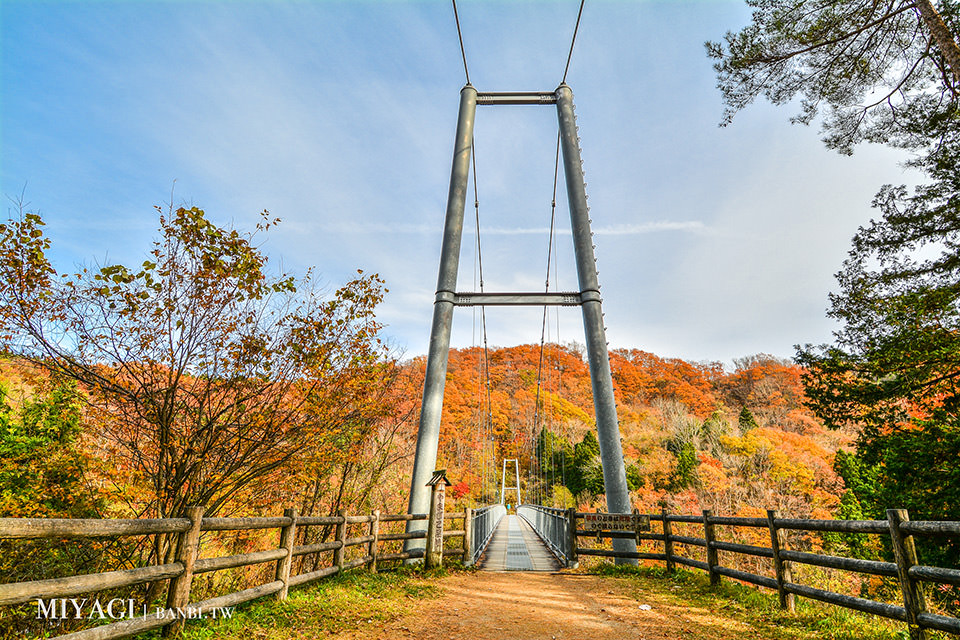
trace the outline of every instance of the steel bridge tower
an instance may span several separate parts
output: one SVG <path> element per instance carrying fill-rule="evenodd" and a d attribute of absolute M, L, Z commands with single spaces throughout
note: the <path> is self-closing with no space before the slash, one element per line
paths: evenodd
<path fill-rule="evenodd" d="M 430 491 L 426 484 L 435 469 L 454 308 L 459 306 L 542 305 L 580 306 L 582 311 L 608 512 L 630 514 L 631 509 L 612 383 L 586 193 L 572 91 L 564 82 L 553 92 L 480 93 L 468 82 L 460 92 L 460 102 L 439 269 L 408 513 L 423 514 L 429 511 Z M 468 182 L 476 107 L 482 105 L 556 105 L 579 286 L 579 292 L 521 293 L 462 293 L 456 291 L 464 213 Z M 623 551 L 636 551 L 634 540 L 614 539 L 614 548 Z M 422 531 L 427 525 L 421 521 L 409 521 L 407 531 Z M 423 540 L 407 540 L 406 550 L 423 548 Z"/>

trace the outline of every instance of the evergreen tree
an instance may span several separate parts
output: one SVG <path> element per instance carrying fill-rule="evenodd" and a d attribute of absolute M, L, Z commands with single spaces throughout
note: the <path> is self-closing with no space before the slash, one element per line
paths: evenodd
<path fill-rule="evenodd" d="M 708 55 L 717 60 L 718 85 L 727 106 L 724 122 L 729 124 L 735 113 L 762 95 L 777 105 L 789 104 L 800 96 L 801 111 L 793 120 L 809 124 L 825 106 L 824 133 L 827 145 L 848 154 L 861 141 L 906 143 L 901 126 L 910 114 L 925 113 L 954 104 L 960 84 L 960 48 L 957 43 L 960 6 L 953 0 L 945 0 L 935 5 L 929 0 L 746 0 L 754 10 L 751 23 L 738 32 L 727 32 L 723 42 L 706 42 Z M 913 147 L 927 148 L 927 139 L 913 140 Z"/>
<path fill-rule="evenodd" d="M 90 460 L 80 449 L 77 441 L 81 431 L 81 399 L 74 383 L 61 383 L 36 394 L 16 409 L 10 405 L 6 388 L 0 384 L 0 517 L 45 517 L 92 518 L 101 516 L 103 501 L 98 493 L 87 481 L 86 474 Z M 0 582 L 9 583 L 41 579 L 58 574 L 92 573 L 101 570 L 98 544 L 42 540 L 0 540 Z M 120 556 L 132 544 L 125 540 L 106 545 Z"/>
<path fill-rule="evenodd" d="M 587 431 L 580 443 L 575 444 L 573 459 L 573 469 L 569 476 L 568 487 L 575 496 L 585 492 L 592 495 L 603 494 L 605 490 L 604 485 L 602 465 L 600 459 L 600 447 L 596 437 L 592 431 Z"/>
<path fill-rule="evenodd" d="M 670 482 L 670 491 L 680 491 L 693 485 L 696 479 L 696 468 L 698 464 L 697 451 L 692 442 L 673 439 L 667 443 L 667 449 L 676 459 L 676 466 Z"/>
<path fill-rule="evenodd" d="M 741 431 L 744 431 L 758 427 L 758 423 L 750 410 L 745 405 L 741 410 L 741 411 L 738 417 L 738 423 Z"/>

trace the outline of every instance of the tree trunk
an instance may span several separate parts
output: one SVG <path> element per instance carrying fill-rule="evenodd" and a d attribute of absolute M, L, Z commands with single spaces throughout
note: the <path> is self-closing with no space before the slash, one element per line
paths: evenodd
<path fill-rule="evenodd" d="M 919 11 L 924 24 L 929 31 L 935 43 L 945 58 L 951 70 L 955 83 L 955 92 L 960 86 L 960 49 L 953 35 L 938 13 L 931 0 L 916 0 L 916 6 Z"/>
<path fill-rule="evenodd" d="M 173 561 L 173 556 L 176 550 L 174 534 L 159 534 L 155 535 L 156 564 L 166 564 Z M 155 581 L 148 584 L 145 599 L 146 603 L 152 603 L 162 597 L 169 581 L 165 579 L 163 580 Z"/>

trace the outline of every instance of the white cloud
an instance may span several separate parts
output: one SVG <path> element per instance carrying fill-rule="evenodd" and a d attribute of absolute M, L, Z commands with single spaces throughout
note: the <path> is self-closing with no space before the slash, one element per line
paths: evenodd
<path fill-rule="evenodd" d="M 343 222 L 342 223 L 324 224 L 319 227 L 324 231 L 347 234 L 424 234 L 437 235 L 438 227 L 427 224 Z M 679 222 L 661 221 L 641 224 L 624 224 L 593 228 L 593 233 L 597 235 L 620 236 L 641 235 L 660 232 L 679 231 L 702 233 L 709 231 L 708 227 L 699 221 L 683 221 Z M 517 236 L 532 235 L 548 235 L 550 231 L 549 227 L 481 227 L 481 235 Z M 554 230 L 556 235 L 570 235 L 570 228 L 558 228 Z M 474 228 L 467 227 L 463 231 L 464 236 L 473 236 L 477 233 Z"/>
<path fill-rule="evenodd" d="M 708 232 L 709 228 L 701 221 L 660 221 L 656 222 L 633 224 L 624 224 L 598 227 L 593 229 L 595 235 L 623 236 L 636 235 L 641 235 L 660 232 L 677 231 L 700 233 Z"/>
<path fill-rule="evenodd" d="M 300 272 L 312 266 L 330 283 L 341 282 L 359 268 L 383 274 L 390 289 L 380 317 L 412 355 L 426 350 L 462 73 L 456 34 L 448 2 L 222 3 L 19 3 L 3 17 L 4 42 L 31 41 L 33 47 L 5 49 L 2 189 L 13 194 L 29 181 L 28 198 L 48 214 L 49 230 L 67 263 L 109 254 L 118 260 L 134 260 L 148 249 L 151 206 L 166 201 L 176 178 L 176 197 L 205 208 L 215 220 L 250 229 L 262 208 L 285 220 L 263 247 L 275 259 Z M 870 216 L 869 200 L 880 183 L 902 181 L 895 154 L 869 147 L 842 159 L 821 148 L 814 130 L 789 126 L 789 111 L 756 105 L 719 130 L 721 104 L 701 42 L 741 25 L 749 16 L 741 2 L 631 3 L 598 1 L 586 7 L 568 81 L 574 89 L 610 343 L 695 359 L 721 359 L 762 351 L 788 355 L 794 342 L 827 340 L 831 326 L 822 311 L 853 231 Z M 556 143 L 556 114 L 552 107 L 480 107 L 475 125 L 486 290 L 538 290 L 543 287 Z M 551 89 L 560 79 L 578 2 L 558 3 L 463 3 L 461 16 L 473 83 L 481 90 Z M 540 309 L 493 311 L 488 317 L 492 343 L 539 341 Z M 555 289 L 577 288 L 561 172 L 556 208 Z M 460 280 L 465 289 L 474 288 L 472 192 L 467 202 Z M 577 310 L 560 310 L 560 338 L 583 339 Z M 454 344 L 470 344 L 473 317 L 463 312 L 455 318 Z"/>

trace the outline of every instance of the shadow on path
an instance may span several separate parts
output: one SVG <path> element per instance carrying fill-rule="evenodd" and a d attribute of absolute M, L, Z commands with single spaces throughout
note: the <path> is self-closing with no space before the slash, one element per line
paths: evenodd
<path fill-rule="evenodd" d="M 679 602 L 668 594 L 642 590 L 635 584 L 622 579 L 589 575 L 537 572 L 529 571 L 460 573 L 440 580 L 444 595 L 439 599 L 416 602 L 408 614 L 396 621 L 335 636 L 342 640 L 372 640 L 376 638 L 413 638 L 428 640 L 674 640 L 682 639 L 730 640 L 748 637 L 752 640 L 767 640 L 771 637 L 741 622 L 701 607 Z"/>

